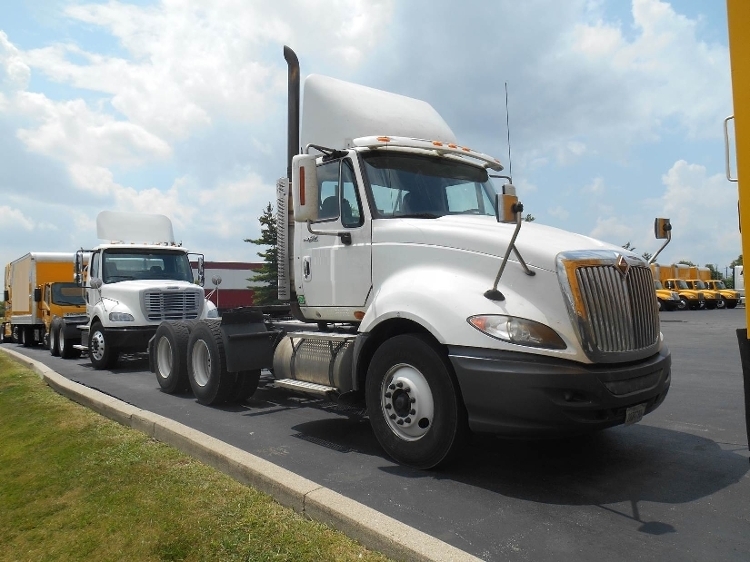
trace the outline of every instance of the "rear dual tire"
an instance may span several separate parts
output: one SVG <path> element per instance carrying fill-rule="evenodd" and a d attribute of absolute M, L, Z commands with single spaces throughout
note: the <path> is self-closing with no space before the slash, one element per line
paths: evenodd
<path fill-rule="evenodd" d="M 187 368 L 189 384 L 198 402 L 205 405 L 220 405 L 228 402 L 240 403 L 254 394 L 258 387 L 260 376 L 260 370 L 245 371 L 237 373 L 227 371 L 225 353 L 219 321 L 201 321 L 195 325 L 190 334 L 187 347 Z"/>

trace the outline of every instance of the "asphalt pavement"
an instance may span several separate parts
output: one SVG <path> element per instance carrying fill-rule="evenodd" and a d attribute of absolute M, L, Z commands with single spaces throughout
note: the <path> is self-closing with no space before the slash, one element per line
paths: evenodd
<path fill-rule="evenodd" d="M 673 358 L 672 385 L 664 405 L 635 425 L 615 428 L 586 437 L 549 441 L 510 441 L 487 437 L 475 437 L 458 463 L 444 470 L 422 472 L 394 464 L 380 449 L 365 416 L 359 411 L 275 388 L 270 375 L 265 375 L 256 394 L 242 406 L 212 408 L 199 405 L 191 395 L 171 396 L 161 392 L 143 354 L 125 357 L 114 371 L 95 371 L 86 358 L 71 361 L 51 357 L 47 350 L 7 346 L 46 365 L 71 380 L 106 393 L 136 407 L 170 418 L 294 473 L 475 556 L 487 561 L 526 560 L 629 561 L 750 560 L 750 466 L 744 416 L 743 384 L 735 330 L 745 325 L 744 309 L 661 313 L 662 331 Z"/>

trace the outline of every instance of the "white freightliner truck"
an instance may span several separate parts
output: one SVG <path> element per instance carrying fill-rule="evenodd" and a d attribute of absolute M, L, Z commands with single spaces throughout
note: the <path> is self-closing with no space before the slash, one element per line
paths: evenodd
<path fill-rule="evenodd" d="M 121 352 L 145 351 L 160 322 L 167 320 L 194 320 L 218 316 L 215 306 L 204 298 L 203 254 L 196 254 L 198 263 L 198 284 L 194 281 L 188 251 L 175 243 L 171 221 L 165 215 L 102 211 L 97 217 L 97 238 L 108 241 L 90 250 L 80 250 L 76 253 L 75 281 L 84 288 L 88 323 L 82 327 L 81 344 L 73 347 L 88 353 L 92 365 L 98 370 L 114 366 Z"/>
<path fill-rule="evenodd" d="M 470 430 L 512 436 L 554 436 L 588 432 L 635 421 L 662 404 L 670 385 L 670 355 L 662 340 L 651 272 L 644 260 L 622 248 L 532 222 L 521 227 L 521 210 L 510 184 L 497 193 L 490 176 L 503 169 L 498 160 L 459 145 L 451 129 L 430 105 L 422 101 L 314 75 L 306 78 L 300 142 L 299 111 L 299 68 L 295 53 L 284 47 L 289 69 L 289 147 L 287 177 L 277 182 L 279 297 L 290 302 L 298 323 L 276 321 L 262 308 L 226 312 L 220 321 L 162 323 L 150 345 L 150 364 L 164 392 L 192 389 L 199 403 L 214 404 L 247 398 L 256 389 L 261 368 L 271 370 L 277 386 L 365 404 L 375 435 L 387 453 L 398 462 L 420 468 L 432 468 L 455 455 Z"/>

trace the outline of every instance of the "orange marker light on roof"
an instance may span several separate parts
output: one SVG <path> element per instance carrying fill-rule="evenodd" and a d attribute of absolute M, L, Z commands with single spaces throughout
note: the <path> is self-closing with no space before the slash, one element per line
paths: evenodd
<path fill-rule="evenodd" d="M 443 146 L 443 143 L 439 141 L 432 141 L 432 144 L 436 146 Z"/>
<path fill-rule="evenodd" d="M 452 143 L 451 143 L 447 145 L 449 146 L 447 147 L 455 149 L 459 147 L 456 144 Z"/>
<path fill-rule="evenodd" d="M 384 136 L 380 137 L 377 137 L 377 140 L 381 142 L 389 142 L 391 141 L 390 137 Z"/>
<path fill-rule="evenodd" d="M 466 147 L 462 147 L 462 150 L 466 152 L 471 152 L 471 149 Z"/>

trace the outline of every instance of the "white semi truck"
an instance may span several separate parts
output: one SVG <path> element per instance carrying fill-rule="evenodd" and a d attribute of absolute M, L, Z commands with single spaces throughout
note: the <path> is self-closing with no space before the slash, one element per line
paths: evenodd
<path fill-rule="evenodd" d="M 497 190 L 491 177 L 503 169 L 498 160 L 460 145 L 444 120 L 425 102 L 320 76 L 306 78 L 300 140 L 299 111 L 299 67 L 295 53 L 285 46 L 284 54 L 289 66 L 289 136 L 287 177 L 277 182 L 279 298 L 289 301 L 298 322 L 278 322 L 263 309 L 243 309 L 224 314 L 220 321 L 162 323 L 150 345 L 150 364 L 164 392 L 191 389 L 200 403 L 214 404 L 247 398 L 256 389 L 261 369 L 271 370 L 276 386 L 364 404 L 378 442 L 395 461 L 415 467 L 431 469 L 456 455 L 470 430 L 510 436 L 557 436 L 589 432 L 639 420 L 662 403 L 670 387 L 671 359 L 661 334 L 651 271 L 641 258 L 621 248 L 533 222 L 521 224 L 521 207 L 510 183 Z"/>
<path fill-rule="evenodd" d="M 75 281 L 84 287 L 88 323 L 82 327 L 82 342 L 74 348 L 87 352 L 93 366 L 97 369 L 111 368 L 116 362 L 120 353 L 145 351 L 160 322 L 167 320 L 194 320 L 218 316 L 215 306 L 205 299 L 202 286 L 204 281 L 203 254 L 195 254 L 198 262 L 198 279 L 194 281 L 188 251 L 175 243 L 171 221 L 165 215 L 102 211 L 97 217 L 97 237 L 107 241 L 91 250 L 80 250 L 76 253 Z"/>

